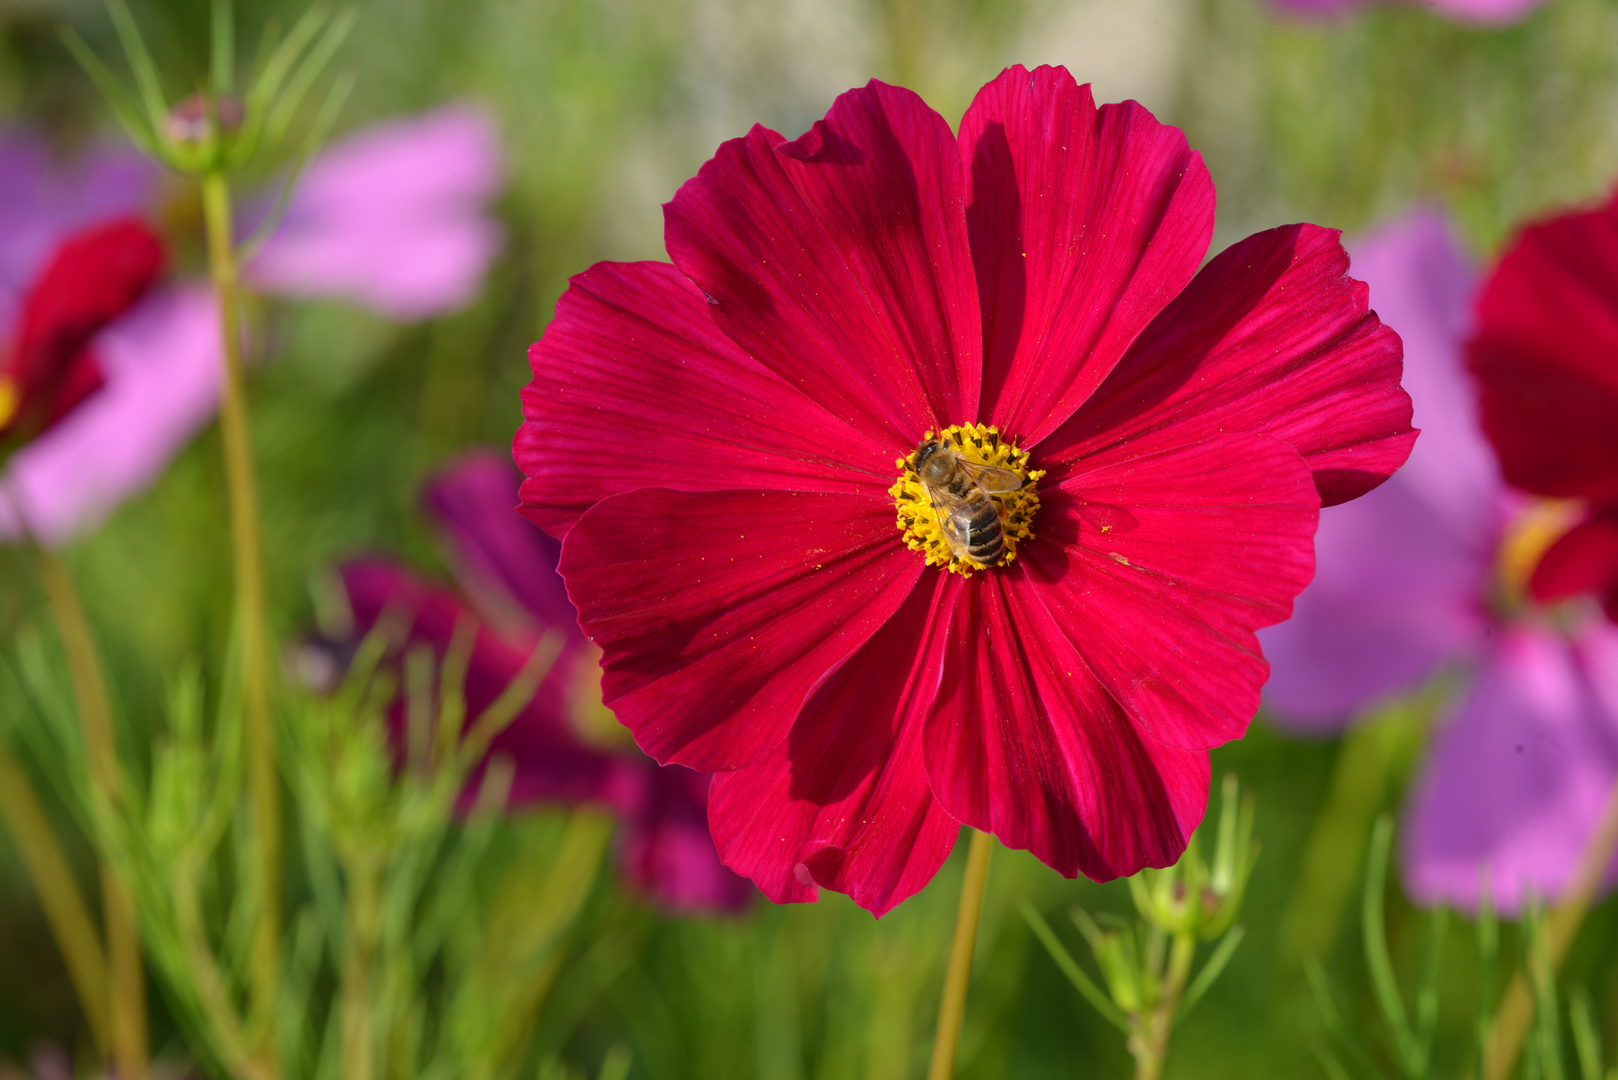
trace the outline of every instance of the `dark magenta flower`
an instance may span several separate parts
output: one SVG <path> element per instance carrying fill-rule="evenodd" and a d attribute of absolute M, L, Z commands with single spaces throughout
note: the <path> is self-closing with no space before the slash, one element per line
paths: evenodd
<path fill-rule="evenodd" d="M 723 858 L 777 901 L 806 900 L 830 886 L 880 914 L 930 880 L 965 822 L 1033 852 L 1062 873 L 1107 878 L 1174 862 L 1205 809 L 1211 747 L 1243 734 L 1268 670 L 1252 632 L 1284 618 L 1310 576 L 1317 509 L 1373 489 L 1403 461 L 1415 436 L 1400 378 L 1399 341 L 1368 309 L 1334 232 L 1303 224 L 1250 236 L 1198 270 L 1213 230 L 1214 191 L 1198 154 L 1135 102 L 1098 108 L 1065 70 L 1010 68 L 980 92 L 956 134 L 913 93 L 878 83 L 844 94 L 806 136 L 792 141 L 761 127 L 725 145 L 664 209 L 670 264 L 600 264 L 574 279 L 532 361 L 515 453 L 525 472 L 523 511 L 563 541 L 560 565 L 586 634 L 604 650 L 604 698 L 652 757 L 716 773 L 708 819 Z M 950 516 L 931 510 L 920 443 L 939 438 L 995 485 L 1001 534 L 982 566 L 976 509 L 970 544 L 947 539 Z"/>
<path fill-rule="evenodd" d="M 160 240 L 137 218 L 120 218 L 85 228 L 64 237 L 22 297 L 0 355 L 0 448 L 15 449 L 50 429 L 103 386 L 105 376 L 91 342 L 103 329 L 126 314 L 148 291 L 164 268 L 165 254 Z"/>
<path fill-rule="evenodd" d="M 1548 549 L 1535 568 L 1529 587 L 1536 599 L 1550 603 L 1585 593 L 1597 594 L 1611 619 L 1618 620 L 1618 196 L 1599 209 L 1560 216 L 1526 226 L 1508 248 L 1477 296 L 1477 328 L 1468 346 L 1468 361 L 1479 382 L 1483 429 L 1496 450 L 1506 481 L 1522 490 L 1551 498 L 1579 500 L 1584 518 Z"/>
<path fill-rule="evenodd" d="M 491 744 L 490 754 L 508 757 L 514 769 L 509 801 L 513 807 L 545 802 L 598 803 L 612 807 L 624 822 L 618 849 L 626 877 L 638 888 L 672 910 L 737 910 L 753 895 L 748 883 L 720 865 L 706 822 L 709 777 L 681 767 L 661 767 L 639 752 L 600 703 L 598 651 L 584 640 L 555 568 L 559 544 L 514 513 L 519 479 L 509 461 L 490 451 L 465 456 L 427 483 L 423 501 L 444 532 L 457 575 L 470 604 L 453 591 L 426 583 L 392 563 L 370 558 L 343 566 L 341 575 L 359 635 L 369 631 L 386 610 L 407 621 L 407 643 L 429 646 L 441 664 L 461 621 L 477 625 L 464 690 L 468 716 L 474 717 L 493 703 L 521 671 L 546 630 L 560 631 L 566 640 L 557 663 L 519 715 Z M 470 802 L 479 781 L 476 775 L 465 799 Z"/>
<path fill-rule="evenodd" d="M 1516 912 L 1529 892 L 1555 898 L 1567 884 L 1618 774 L 1618 634 L 1576 609 L 1548 612 L 1528 602 L 1526 582 L 1535 560 L 1567 518 L 1559 508 L 1509 490 L 1479 425 L 1473 387 L 1462 362 L 1477 277 L 1439 214 L 1420 211 L 1353 245 L 1354 261 L 1380 311 L 1399 327 L 1405 346 L 1405 386 L 1411 391 L 1422 436 L 1405 467 L 1384 486 L 1323 519 L 1316 542 L 1317 578 L 1298 599 L 1292 619 L 1259 635 L 1273 668 L 1265 699 L 1273 717 L 1288 729 L 1335 732 L 1378 702 L 1416 690 L 1442 670 L 1460 678 L 1460 690 L 1446 708 L 1407 808 L 1402 850 L 1406 883 L 1413 897 L 1475 907 L 1481 880 L 1504 911 Z"/>

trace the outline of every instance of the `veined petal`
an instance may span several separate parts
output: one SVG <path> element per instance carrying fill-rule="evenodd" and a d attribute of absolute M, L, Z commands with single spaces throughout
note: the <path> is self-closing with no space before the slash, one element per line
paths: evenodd
<path fill-rule="evenodd" d="M 560 566 L 586 634 L 604 650 L 603 699 L 652 757 L 709 772 L 752 765 L 785 736 L 812 691 L 894 614 L 923 570 L 921 559 L 898 542 L 893 505 L 886 495 L 862 496 L 766 491 L 685 492 L 648 488 L 605 499 L 586 513 L 565 539 Z"/>
<path fill-rule="evenodd" d="M 1193 278 L 1213 235 L 1215 194 L 1205 166 L 1178 129 L 1160 123 L 1135 101 L 1095 108 L 1089 85 L 1079 86 L 1065 68 L 1013 66 L 981 90 L 962 120 L 959 143 L 971 180 L 967 214 L 984 332 L 984 419 L 1028 442 L 1036 442 L 1061 424 L 1100 384 L 1145 327 Z"/>
<path fill-rule="evenodd" d="M 1409 396 L 1400 386 L 1402 343 L 1368 308 L 1366 286 L 1347 276 L 1348 262 L 1335 230 L 1296 224 L 1257 234 L 1231 247 L 1209 263 L 1183 293 L 1152 322 L 1111 375 L 1070 421 L 1039 446 L 1038 459 L 1058 479 L 1060 466 L 1097 451 L 1171 429 L 1179 442 L 1224 432 L 1245 431 L 1276 436 L 1294 446 L 1312 468 L 1323 505 L 1334 505 L 1371 491 L 1405 461 L 1415 440 Z"/>
<path fill-rule="evenodd" d="M 725 144 L 665 208 L 666 244 L 673 261 L 712 301 L 716 321 L 747 354 L 836 415 L 885 436 L 891 455 L 911 451 L 922 432 L 976 416 L 981 375 L 981 330 L 965 217 L 965 185 L 959 153 L 947 123 L 912 92 L 876 82 L 839 96 L 825 119 L 792 143 L 762 127 Z"/>
<path fill-rule="evenodd" d="M 1530 892 L 1554 901 L 1567 885 L 1618 778 L 1618 632 L 1600 629 L 1575 644 L 1538 630 L 1518 630 L 1499 641 L 1475 686 L 1438 735 L 1408 808 L 1403 857 L 1407 887 L 1418 900 L 1476 906 L 1480 880 L 1487 880 L 1496 906 L 1507 914 L 1517 912 Z M 1604 881 L 1610 886 L 1616 878 L 1610 867 Z"/>
<path fill-rule="evenodd" d="M 651 485 L 687 490 L 742 488 L 853 492 L 884 488 L 891 482 L 893 457 L 914 450 L 914 443 L 897 448 L 864 435 L 752 361 L 719 330 L 704 295 L 671 265 L 602 263 L 574 278 L 542 340 L 529 350 L 534 379 L 523 391 L 524 420 L 514 442 L 514 455 L 527 476 L 521 491 L 523 513 L 556 536 L 564 536 L 588 506 L 611 495 Z"/>
<path fill-rule="evenodd" d="M 971 581 L 945 577 L 952 618 L 948 632 L 931 638 L 931 653 L 922 663 L 942 671 L 940 690 L 924 732 L 924 754 L 933 793 L 945 810 L 967 824 L 992 832 L 1009 846 L 1028 849 L 1059 872 L 1105 880 L 1176 862 L 1205 810 L 1211 768 L 1206 751 L 1179 750 L 1143 736 L 1091 670 L 1014 570 Z"/>
<path fill-rule="evenodd" d="M 1113 452 L 1082 463 L 1090 470 L 1070 477 L 1041 507 L 1035 542 L 1028 544 L 1025 572 L 1007 583 L 1025 608 L 1040 606 L 1049 614 L 1045 624 L 1064 636 L 1137 728 L 1157 742 L 1189 750 L 1204 750 L 1241 736 L 1259 706 L 1260 690 L 1269 672 L 1253 631 L 1288 618 L 1294 598 L 1313 576 L 1318 500 L 1308 469 L 1289 445 L 1267 436 L 1229 435 L 1140 458 Z"/>
<path fill-rule="evenodd" d="M 898 612 L 814 693 L 786 738 L 752 766 L 715 777 L 708 818 L 725 864 L 750 876 L 775 903 L 816 900 L 821 885 L 846 894 L 878 917 L 923 887 L 947 858 L 960 831 L 960 823 L 943 811 L 931 794 L 922 755 L 922 735 L 939 673 L 917 663 L 924 654 L 938 654 L 923 643 L 947 629 L 947 615 L 937 609 L 946 576 L 931 572 L 919 582 Z"/>
<path fill-rule="evenodd" d="M 1479 380 L 1483 427 L 1499 455 L 1506 481 L 1525 490 L 1548 496 L 1618 500 L 1618 329 L 1618 197 L 1596 211 L 1562 216 L 1525 229 L 1487 280 L 1476 302 L 1477 331 L 1468 348 L 1468 361 Z"/>

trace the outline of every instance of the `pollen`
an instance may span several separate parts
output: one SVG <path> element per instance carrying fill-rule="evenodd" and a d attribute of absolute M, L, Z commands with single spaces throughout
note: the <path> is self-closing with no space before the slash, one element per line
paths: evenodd
<path fill-rule="evenodd" d="M 898 527 L 906 546 L 923 554 L 926 563 L 967 577 L 992 565 L 1005 566 L 1016 560 L 1018 544 L 1033 537 L 1032 520 L 1040 505 L 1035 487 L 1046 471 L 1029 469 L 1029 454 L 1002 437 L 998 427 L 976 424 L 951 426 L 936 434 L 926 431 L 916 451 L 894 462 L 901 475 L 888 492 L 895 500 Z M 920 475 L 922 447 L 934 439 L 960 455 L 966 488 L 973 498 L 992 500 L 1003 534 L 1003 550 L 993 564 L 986 564 L 953 547 L 944 529 L 953 508 L 948 494 L 932 490 Z M 1022 483 L 1011 490 L 990 490 L 1002 485 L 974 482 L 972 465 L 1013 473 Z"/>

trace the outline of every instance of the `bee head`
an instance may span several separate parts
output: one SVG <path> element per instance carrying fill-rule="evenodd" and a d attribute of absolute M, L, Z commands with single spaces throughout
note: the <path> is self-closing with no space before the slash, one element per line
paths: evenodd
<path fill-rule="evenodd" d="M 914 467 L 918 475 L 938 483 L 948 473 L 947 458 L 933 459 L 944 449 L 944 442 L 930 438 L 919 445 L 914 457 Z"/>

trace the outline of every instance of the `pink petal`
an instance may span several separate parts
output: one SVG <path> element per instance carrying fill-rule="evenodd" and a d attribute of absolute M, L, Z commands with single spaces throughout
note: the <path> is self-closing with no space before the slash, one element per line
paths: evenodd
<path fill-rule="evenodd" d="M 1038 604 L 1137 728 L 1156 742 L 1188 750 L 1204 750 L 1241 736 L 1256 711 L 1268 670 L 1253 631 L 1289 617 L 1293 599 L 1311 579 L 1318 499 L 1307 467 L 1289 445 L 1267 436 L 1229 435 L 1144 457 L 1116 451 L 1090 460 L 1043 504 L 1035 523 L 1037 541 L 1026 546 L 1026 574 L 1010 583 L 1027 606 Z"/>
<path fill-rule="evenodd" d="M 667 248 L 676 265 L 709 296 L 719 325 L 748 354 L 836 415 L 885 435 L 892 452 L 913 450 L 925 430 L 976 418 L 982 346 L 976 292 L 966 231 L 963 168 L 947 123 L 912 92 L 875 82 L 839 97 L 824 120 L 793 143 L 759 126 L 744 138 L 727 142 L 665 208 Z"/>
<path fill-rule="evenodd" d="M 1422 5 L 1459 21 L 1484 25 L 1500 25 L 1518 21 L 1540 4 L 1543 0 L 1419 0 Z M 1308 16 L 1335 16 L 1370 5 L 1374 0 L 1270 0 L 1276 7 Z M 1411 4 L 1418 0 L 1404 0 Z M 1384 0 L 1391 4 L 1397 0 Z"/>
<path fill-rule="evenodd" d="M 1334 505 L 1365 493 L 1387 478 L 1407 457 L 1415 439 L 1409 397 L 1400 386 L 1401 346 L 1397 336 L 1368 311 L 1366 286 L 1347 276 L 1348 261 L 1335 231 L 1299 224 L 1254 235 L 1219 254 L 1141 336 L 1109 378 L 1071 420 L 1039 446 L 1038 463 L 1057 465 L 1170 428 L 1181 441 L 1222 432 L 1249 431 L 1275 436 L 1293 445 L 1312 467 L 1323 505 Z"/>
<path fill-rule="evenodd" d="M 1518 912 L 1529 891 L 1552 901 L 1566 887 L 1618 776 L 1618 632 L 1600 628 L 1572 645 L 1541 630 L 1521 629 L 1502 639 L 1465 702 L 1438 735 L 1408 809 L 1403 858 L 1408 889 L 1418 900 L 1476 906 L 1480 879 L 1488 879 L 1495 902 L 1506 913 Z M 1605 883 L 1610 887 L 1618 877 L 1610 868 Z"/>
<path fill-rule="evenodd" d="M 983 417 L 1029 441 L 1037 441 L 1062 423 L 1098 386 L 1153 317 L 1191 281 L 1206 251 L 1214 226 L 1215 193 L 1205 167 L 1178 129 L 1161 124 L 1135 101 L 1096 109 L 1089 86 L 1078 86 L 1065 68 L 1014 66 L 980 90 L 961 123 L 960 148 L 971 174 L 968 217 L 985 340 Z"/>
<path fill-rule="evenodd" d="M 942 676 L 938 697 L 924 731 L 924 754 L 933 792 L 944 810 L 967 824 L 992 832 L 1010 847 L 1026 848 L 1060 873 L 1105 880 L 1176 862 L 1205 810 L 1210 772 L 1207 752 L 1174 749 L 1144 736 L 1093 674 L 1021 571 L 987 573 L 976 580 L 945 579 L 952 619 L 933 635 L 931 653 L 922 661 Z"/>
<path fill-rule="evenodd" d="M 675 765 L 663 767 L 644 759 L 644 792 L 628 816 L 621 851 L 625 874 L 635 886 L 655 899 L 664 908 L 675 913 L 743 910 L 756 893 L 749 881 L 721 864 L 706 820 L 711 776 Z"/>
<path fill-rule="evenodd" d="M 250 281 L 263 290 L 305 297 L 342 295 L 398 318 L 420 318 L 461 305 L 471 297 L 485 268 L 502 245 L 502 231 L 486 213 L 485 204 L 498 190 L 503 172 L 498 137 L 487 114 L 471 106 L 450 106 L 424 116 L 368 128 L 321 153 L 301 178 L 282 225 L 247 271 Z"/>
<path fill-rule="evenodd" d="M 13 501 L 20 503 L 31 534 L 49 545 L 60 545 L 100 523 L 120 502 L 153 483 L 192 435 L 212 418 L 219 397 L 222 373 L 218 317 L 211 295 L 203 289 L 186 288 L 157 292 L 97 337 L 94 345 L 107 379 L 104 387 L 60 423 L 11 458 L 7 480 Z M 0 499 L 0 535 L 18 539 L 22 531 L 16 515 Z"/>
<path fill-rule="evenodd" d="M 888 497 L 760 491 L 682 492 L 647 487 L 603 500 L 585 514 L 564 541 L 560 566 L 585 631 L 605 652 L 603 698 L 650 756 L 711 772 L 738 768 L 759 760 L 787 731 L 812 691 L 894 613 L 923 569 L 921 558 L 900 543 Z"/>
<path fill-rule="evenodd" d="M 929 572 L 894 616 L 816 691 L 788 735 L 754 765 L 715 777 L 709 812 L 714 837 L 725 863 L 750 877 L 776 903 L 815 900 L 821 886 L 845 893 L 878 917 L 928 883 L 951 852 L 961 827 L 932 797 L 922 756 L 922 732 L 938 674 L 916 665 L 927 637 L 943 632 L 948 615 L 936 609 L 945 577 Z"/>
<path fill-rule="evenodd" d="M 574 278 L 542 340 L 529 350 L 534 379 L 523 391 L 524 421 L 514 443 L 514 455 L 528 477 L 522 488 L 523 513 L 555 535 L 564 535 L 588 507 L 609 495 L 653 484 L 683 490 L 754 488 L 854 493 L 885 489 L 896 475 L 892 460 L 914 448 L 873 441 L 750 360 L 715 326 L 711 308 L 698 289 L 666 263 L 602 263 Z"/>

